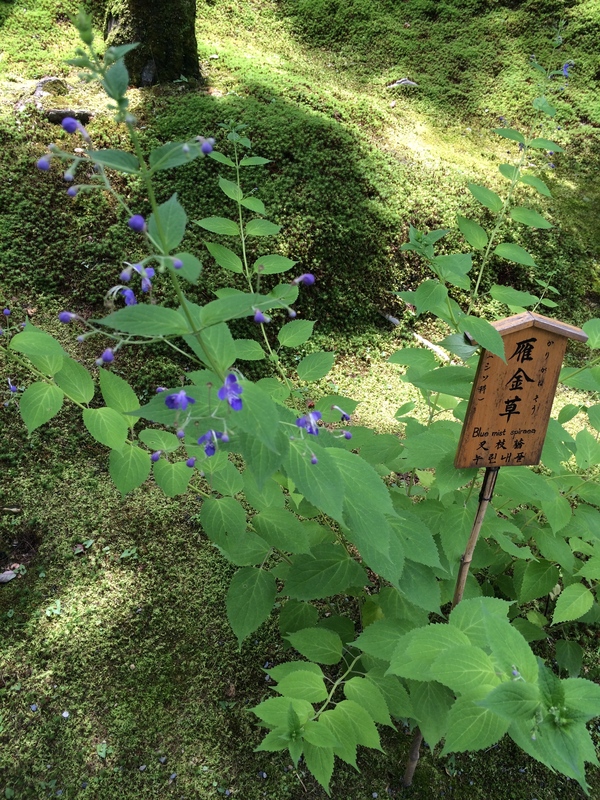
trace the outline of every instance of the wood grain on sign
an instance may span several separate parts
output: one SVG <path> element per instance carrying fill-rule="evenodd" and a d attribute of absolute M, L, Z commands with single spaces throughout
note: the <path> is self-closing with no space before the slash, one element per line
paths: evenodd
<path fill-rule="evenodd" d="M 533 465 L 539 463 L 568 338 L 586 342 L 588 336 L 580 329 L 531 312 L 526 312 L 492 323 L 502 336 L 505 348 L 506 363 L 486 349 L 482 352 L 467 410 L 455 461 L 455 468 L 516 466 Z"/>

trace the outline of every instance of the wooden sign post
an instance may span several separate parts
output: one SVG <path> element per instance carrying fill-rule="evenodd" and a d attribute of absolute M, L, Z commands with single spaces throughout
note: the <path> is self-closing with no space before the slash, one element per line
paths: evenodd
<path fill-rule="evenodd" d="M 506 362 L 486 350 L 482 351 L 468 406 L 455 460 L 455 468 L 486 467 L 479 499 L 480 503 L 466 550 L 462 558 L 453 601 L 453 608 L 462 598 L 467 576 L 479 533 L 494 488 L 499 467 L 535 465 L 539 463 L 567 342 L 569 338 L 585 342 L 588 336 L 578 328 L 529 311 L 492 323 L 502 336 L 505 348 Z"/>

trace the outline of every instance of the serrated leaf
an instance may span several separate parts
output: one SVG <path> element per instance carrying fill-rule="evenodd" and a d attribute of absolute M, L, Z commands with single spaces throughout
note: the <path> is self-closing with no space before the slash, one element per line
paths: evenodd
<path fill-rule="evenodd" d="M 160 450 L 166 452 L 172 452 L 176 450 L 180 447 L 181 441 L 173 434 L 167 431 L 150 429 L 145 429 L 138 434 L 138 438 L 149 448 L 155 451 Z"/>
<path fill-rule="evenodd" d="M 378 686 L 367 678 L 361 677 L 353 677 L 344 684 L 344 693 L 347 699 L 355 702 L 366 710 L 371 718 L 377 723 L 393 727 L 389 714 L 388 708 L 384 697 Z"/>
<path fill-rule="evenodd" d="M 138 399 L 135 393 L 128 383 L 123 378 L 110 371 L 102 368 L 98 370 L 101 391 L 106 405 L 122 413 L 129 413 L 136 410 L 140 407 Z"/>
<path fill-rule="evenodd" d="M 575 457 L 577 465 L 581 470 L 586 470 L 599 464 L 600 462 L 600 442 L 585 428 L 578 432 L 576 439 L 577 448 L 575 453 Z"/>
<path fill-rule="evenodd" d="M 315 703 L 321 702 L 327 698 L 328 694 L 324 681 L 323 676 L 316 674 L 312 671 L 299 669 L 292 672 L 280 678 L 275 690 L 284 696 L 296 698 Z"/>
<path fill-rule="evenodd" d="M 257 156 L 248 156 L 250 157 L 245 157 L 240 160 L 239 165 L 243 166 L 264 165 L 272 161 L 263 157 Z"/>
<path fill-rule="evenodd" d="M 190 332 L 184 317 L 175 310 L 161 306 L 146 304 L 138 304 L 120 309 L 95 322 L 101 325 L 132 334 L 150 336 L 158 336 L 179 335 Z"/>
<path fill-rule="evenodd" d="M 472 258 L 471 254 L 465 254 L 458 253 L 454 254 L 438 256 L 433 259 L 432 263 L 432 267 L 440 277 L 445 281 L 461 288 L 468 290 L 470 286 L 470 279 L 466 276 L 472 266 Z"/>
<path fill-rule="evenodd" d="M 486 187 L 477 184 L 469 183 L 468 186 L 470 192 L 480 203 L 495 213 L 499 212 L 503 206 L 503 202 L 499 195 Z"/>
<path fill-rule="evenodd" d="M 151 172 L 168 169 L 184 165 L 192 161 L 201 155 L 201 150 L 199 145 L 195 143 L 179 142 L 169 142 L 161 146 L 152 150 L 149 156 L 149 163 L 151 168 Z"/>
<path fill-rule="evenodd" d="M 506 621 L 510 603 L 501 599 L 488 597 L 482 597 L 463 600 L 452 610 L 449 621 L 451 625 L 457 628 L 466 634 L 471 644 L 477 647 L 485 649 L 488 647 L 487 621 L 490 617 L 494 617 L 502 621 Z"/>
<path fill-rule="evenodd" d="M 509 286 L 495 285 L 490 288 L 490 294 L 493 299 L 511 306 L 517 306 L 525 308 L 538 302 L 539 298 L 527 292 L 519 291 Z"/>
<path fill-rule="evenodd" d="M 129 76 L 124 61 L 120 59 L 112 66 L 107 70 L 100 82 L 109 96 L 116 101 L 120 100 L 127 92 Z"/>
<path fill-rule="evenodd" d="M 307 768 L 323 788 L 329 796 L 331 793 L 329 787 L 330 781 L 333 773 L 334 763 L 334 751 L 332 747 L 326 747 L 321 745 L 317 746 L 305 740 L 303 751 L 304 759 Z M 315 723 L 316 726 L 321 723 Z M 334 734 L 331 734 L 335 740 Z"/>
<path fill-rule="evenodd" d="M 464 333 L 468 332 L 473 339 L 486 350 L 493 353 L 506 362 L 504 343 L 501 335 L 488 321 L 482 318 L 471 316 L 463 316 L 459 321 L 459 329 Z"/>
<path fill-rule="evenodd" d="M 419 286 L 415 292 L 396 292 L 395 294 L 401 297 L 405 302 L 415 306 L 417 317 L 426 312 L 437 313 L 447 308 L 448 288 L 437 280 L 428 279 L 421 282 Z"/>
<path fill-rule="evenodd" d="M 45 374 L 51 376 L 60 371 L 64 364 L 64 359 L 67 355 L 57 340 L 49 334 L 35 327 L 28 322 L 23 332 L 17 334 L 10 339 L 9 349 L 25 354 L 36 368 Z"/>
<path fill-rule="evenodd" d="M 218 184 L 221 189 L 227 197 L 237 202 L 241 201 L 243 198 L 243 192 L 237 183 L 224 178 L 220 176 Z"/>
<path fill-rule="evenodd" d="M 396 649 L 398 638 L 408 633 L 413 624 L 406 620 L 384 618 L 379 619 L 367 626 L 355 641 L 354 646 L 375 658 L 385 661 L 390 661 Z"/>
<path fill-rule="evenodd" d="M 276 728 L 282 727 L 287 729 L 289 709 L 293 708 L 298 717 L 301 724 L 305 724 L 314 714 L 313 706 L 307 701 L 292 698 L 282 697 L 271 697 L 249 710 L 258 716 L 265 724 Z"/>
<path fill-rule="evenodd" d="M 472 645 L 465 645 L 453 646 L 440 655 L 429 667 L 429 673 L 432 678 L 452 689 L 456 694 L 465 694 L 473 692 L 481 686 L 496 686 L 499 681 L 495 673 L 495 667 L 489 656 L 481 649 Z"/>
<path fill-rule="evenodd" d="M 83 414 L 83 420 L 85 426 L 89 432 L 97 441 L 114 450 L 121 451 L 125 444 L 129 431 L 129 426 L 123 415 L 112 408 L 107 407 L 95 409 L 84 409 Z"/>
<path fill-rule="evenodd" d="M 242 641 L 265 621 L 271 613 L 277 592 L 275 578 L 269 571 L 252 567 L 246 567 L 236 572 L 229 587 L 226 599 L 227 617 L 241 647 Z"/>
<path fill-rule="evenodd" d="M 333 367 L 335 356 L 331 353 L 321 351 L 321 352 L 312 353 L 302 359 L 297 368 L 299 379 L 305 381 L 314 381 L 325 377 Z"/>
<path fill-rule="evenodd" d="M 459 697 L 450 710 L 448 717 L 448 728 L 445 739 L 445 744 L 442 755 L 453 752 L 475 751 L 489 747 L 499 741 L 508 730 L 511 721 L 503 719 L 490 711 L 478 705 L 468 697 Z"/>
<path fill-rule="evenodd" d="M 241 205 L 256 213 L 264 215 L 266 211 L 264 204 L 259 198 L 252 196 L 241 199 Z"/>
<path fill-rule="evenodd" d="M 307 659 L 324 664 L 337 664 L 342 658 L 342 641 L 338 634 L 328 629 L 312 627 L 288 634 L 287 638 L 291 645 Z"/>
<path fill-rule="evenodd" d="M 293 557 L 291 567 L 286 578 L 285 591 L 292 599 L 305 600 L 320 599 L 343 592 L 351 587 L 364 585 L 369 582 L 366 573 L 362 567 L 353 559 L 349 557 L 345 549 L 340 546 L 326 543 L 318 545 L 313 548 L 312 555 L 300 555 Z"/>
<path fill-rule="evenodd" d="M 534 188 L 541 194 L 547 197 L 553 197 L 548 187 L 544 181 L 537 177 L 532 175 L 525 174 L 521 174 L 519 181 Z"/>
<path fill-rule="evenodd" d="M 153 466 L 153 475 L 157 484 L 162 490 L 167 497 L 174 497 L 183 494 L 187 491 L 188 485 L 193 474 L 193 470 L 187 466 L 184 462 L 169 462 L 164 458 L 160 458 Z"/>
<path fill-rule="evenodd" d="M 541 215 L 535 211 L 526 207 L 520 206 L 515 206 L 510 211 L 510 215 L 512 219 L 518 222 L 534 228 L 548 229 L 554 227 L 552 224 Z"/>
<path fill-rule="evenodd" d="M 187 216 L 183 206 L 179 203 L 176 192 L 170 198 L 159 206 L 156 213 L 152 213 L 148 221 L 148 232 L 152 239 L 163 248 L 165 253 L 169 253 L 179 246 L 184 236 L 187 223 Z"/>
<path fill-rule="evenodd" d="M 234 339 L 236 360 L 243 360 L 252 361 L 265 359 L 266 355 L 262 347 L 257 341 L 249 339 Z"/>
<path fill-rule="evenodd" d="M 412 380 L 412 383 L 419 388 L 435 392 L 439 392 L 453 396 L 468 399 L 470 395 L 475 372 L 469 368 L 451 365 L 439 368 L 426 373 Z"/>
<path fill-rule="evenodd" d="M 264 219 L 253 219 L 248 222 L 245 227 L 245 232 L 247 236 L 261 237 L 270 236 L 277 236 L 282 227 Z"/>
<path fill-rule="evenodd" d="M 487 246 L 488 240 L 487 234 L 483 227 L 477 223 L 461 215 L 457 215 L 457 221 L 461 232 L 469 244 L 476 249 L 482 250 Z"/>
<path fill-rule="evenodd" d="M 22 418 L 30 434 L 36 429 L 54 417 L 62 408 L 64 394 L 61 389 L 56 386 L 42 382 L 36 382 L 27 387 L 20 399 L 19 410 Z"/>
<path fill-rule="evenodd" d="M 122 451 L 112 450 L 109 458 L 109 472 L 114 483 L 123 496 L 144 483 L 150 473 L 151 463 L 148 453 L 137 446 L 125 446 Z"/>
<path fill-rule="evenodd" d="M 554 152 L 564 152 L 564 150 L 554 142 L 550 140 L 543 138 L 536 138 L 527 142 L 527 147 L 532 147 L 538 149 L 550 150 Z"/>
<path fill-rule="evenodd" d="M 295 446 L 290 447 L 287 457 L 284 461 L 285 472 L 293 481 L 300 493 L 314 506 L 340 522 L 344 521 L 342 515 L 344 483 L 337 467 L 329 452 L 311 441 L 310 446 L 317 459 L 317 464 L 312 463 L 312 459 L 302 450 Z"/>
<path fill-rule="evenodd" d="M 580 673 L 583 661 L 584 650 L 576 641 L 560 640 L 555 644 L 556 660 L 560 668 L 568 672 L 571 678 L 577 677 Z M 564 699 L 568 700 L 568 695 L 566 691 Z M 598 704 L 598 712 L 600 715 L 600 701 Z M 597 698 L 600 699 L 600 691 Z"/>
<path fill-rule="evenodd" d="M 234 221 L 227 218 L 217 217 L 214 216 L 195 221 L 195 223 L 204 229 L 217 234 L 232 236 L 240 236 L 240 230 L 238 224 Z"/>
<path fill-rule="evenodd" d="M 278 334 L 278 340 L 282 346 L 291 347 L 296 347 L 306 342 L 312 334 L 315 322 L 307 320 L 294 320 L 286 324 L 281 328 Z"/>
<path fill-rule="evenodd" d="M 494 250 L 495 254 L 510 261 L 528 266 L 537 266 L 536 263 L 530 254 L 519 245 L 512 243 L 500 243 Z"/>
<path fill-rule="evenodd" d="M 130 153 L 113 149 L 88 151 L 89 156 L 94 163 L 103 165 L 103 167 L 113 169 L 120 172 L 128 174 L 135 174 L 139 173 L 139 161 L 137 157 Z"/>
<path fill-rule="evenodd" d="M 70 399 L 86 404 L 90 402 L 94 394 L 94 384 L 89 373 L 83 366 L 73 359 L 69 357 L 64 357 L 62 367 L 54 376 L 54 381 Z"/>
<path fill-rule="evenodd" d="M 293 267 L 298 262 L 277 254 L 260 256 L 255 262 L 253 266 L 254 272 L 265 275 L 282 273 L 287 271 Z"/>
<path fill-rule="evenodd" d="M 586 587 L 579 583 L 569 585 L 562 591 L 557 600 L 552 620 L 552 624 L 570 621 L 578 619 L 587 613 L 592 607 L 594 600 L 592 593 Z"/>
<path fill-rule="evenodd" d="M 559 580 L 559 571 L 557 567 L 549 562 L 544 560 L 530 561 L 527 565 L 523 577 L 519 593 L 519 602 L 524 603 L 529 602 L 535 599 L 546 596 L 552 590 Z"/>
<path fill-rule="evenodd" d="M 217 543 L 224 541 L 227 534 L 243 535 L 246 529 L 246 512 L 238 501 L 230 497 L 204 499 L 200 512 L 200 521 L 208 537 Z"/>
<path fill-rule="evenodd" d="M 281 610 L 279 617 L 279 625 L 280 633 L 284 636 L 302 629 L 316 626 L 318 615 L 317 609 L 309 603 L 299 601 L 291 599 L 287 601 Z"/>
<path fill-rule="evenodd" d="M 508 164 L 499 164 L 499 170 L 502 175 L 509 180 L 513 181 L 519 177 L 519 168 L 516 166 Z"/>
<path fill-rule="evenodd" d="M 268 508 L 252 518 L 252 523 L 257 532 L 270 544 L 277 549 L 296 554 L 310 552 L 309 541 L 305 530 L 296 516 L 283 508 Z"/>
<path fill-rule="evenodd" d="M 213 150 L 209 155 L 209 157 L 218 162 L 226 165 L 230 167 L 235 168 L 235 164 L 233 160 L 221 153 L 217 151 Z"/>
<path fill-rule="evenodd" d="M 518 131 L 514 129 L 510 128 L 498 128 L 493 130 L 499 136 L 524 144 L 525 142 L 525 137 Z"/>
<path fill-rule="evenodd" d="M 427 743 L 432 750 L 439 740 L 445 736 L 448 723 L 448 714 L 454 700 L 454 695 L 448 688 L 434 681 L 425 682 L 409 681 L 411 703 L 413 707 L 414 717 L 417 721 Z"/>
<path fill-rule="evenodd" d="M 243 273 L 243 265 L 242 261 L 236 253 L 229 249 L 217 243 L 205 242 L 205 245 L 219 266 L 229 271 L 236 273 Z"/>

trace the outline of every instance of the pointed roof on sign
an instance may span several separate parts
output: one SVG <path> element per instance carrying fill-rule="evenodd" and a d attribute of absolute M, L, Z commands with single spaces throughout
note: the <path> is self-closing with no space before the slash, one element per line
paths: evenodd
<path fill-rule="evenodd" d="M 534 312 L 526 311 L 525 312 L 506 318 L 491 323 L 494 328 L 503 336 L 509 333 L 530 328 L 535 328 L 547 331 L 553 334 L 576 340 L 582 342 L 586 342 L 588 338 L 587 334 L 581 329 L 575 326 L 552 319 Z M 466 333 L 464 334 L 472 344 L 478 344 L 475 338 Z"/>

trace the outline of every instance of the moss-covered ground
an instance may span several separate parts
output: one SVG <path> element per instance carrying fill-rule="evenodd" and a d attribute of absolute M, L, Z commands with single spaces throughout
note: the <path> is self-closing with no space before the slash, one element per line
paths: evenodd
<path fill-rule="evenodd" d="M 465 189 L 470 179 L 501 189 L 497 166 L 512 150 L 490 132 L 501 123 L 527 125 L 535 81 L 528 59 L 533 52 L 544 63 L 553 26 L 565 18 L 565 43 L 556 61 L 573 60 L 572 77 L 560 96 L 554 136 L 567 152 L 552 162 L 541 152 L 536 163 L 555 196 L 548 204 L 529 197 L 557 226 L 552 231 L 513 235 L 534 253 L 539 269 L 494 263 L 486 285 L 497 279 L 525 290 L 550 274 L 561 295 L 556 315 L 579 324 L 593 315 L 598 301 L 600 114 L 598 99 L 600 11 L 599 0 L 436 2 L 432 0 L 212 0 L 198 0 L 197 34 L 206 85 L 176 84 L 131 93 L 146 147 L 195 134 L 218 136 L 218 123 L 232 118 L 246 123 L 257 153 L 272 159 L 267 169 L 251 174 L 272 218 L 284 227 L 277 248 L 317 275 L 316 289 L 305 292 L 298 310 L 317 321 L 320 341 L 340 354 L 331 381 L 364 401 L 363 419 L 388 430 L 407 390 L 381 358 L 410 338 L 414 320 L 389 292 L 414 287 L 424 277 L 421 263 L 399 250 L 409 228 L 455 227 L 456 212 L 485 218 Z M 167 500 L 150 483 L 122 500 L 108 479 L 105 452 L 90 441 L 76 412 L 68 410 L 28 438 L 13 403 L 0 409 L 0 568 L 21 564 L 21 576 L 0 588 L 0 791 L 6 798 L 219 798 L 322 798 L 325 794 L 310 776 L 290 768 L 286 756 L 253 752 L 262 735 L 247 710 L 269 693 L 261 667 L 284 658 L 274 619 L 239 651 L 223 612 L 230 571 L 198 526 L 199 497 Z M 71 330 L 57 327 L 56 312 L 65 307 L 88 314 L 100 311 L 105 291 L 116 282 L 122 260 L 138 256 L 116 205 L 96 195 L 69 200 L 59 174 L 40 174 L 33 166 L 49 141 L 75 146 L 61 129 L 44 118 L 43 107 L 86 109 L 94 113 L 88 128 L 98 146 L 126 146 L 100 96 L 63 63 L 77 44 L 65 13 L 77 9 L 74 0 L 18 0 L 0 3 L 0 285 L 16 321 L 28 317 L 62 338 L 67 348 L 91 364 L 98 344 L 75 350 Z M 332 796 L 352 800 L 375 797 L 452 798 L 459 800 L 574 800 L 584 796 L 572 782 L 552 775 L 504 741 L 487 752 L 441 760 L 425 750 L 411 791 L 399 788 L 410 736 L 404 730 L 384 734 L 384 753 L 362 752 L 359 774 L 342 764 L 332 782 Z M 227 212 L 216 186 L 217 166 L 208 159 L 160 176 L 161 200 L 177 190 L 192 219 Z M 142 397 L 182 368 L 135 352 L 118 363 Z M 587 677 L 599 679 L 597 630 L 584 631 Z M 34 96 L 40 78 L 61 76 L 68 85 L 67 95 Z M 207 258 L 198 297 L 205 300 L 222 278 Z M 125 180 L 119 185 L 140 214 L 148 209 L 140 185 Z M 401 76 L 417 81 L 416 89 L 386 89 Z M 192 225 L 186 244 L 201 254 L 201 235 Z M 465 246 L 454 232 L 447 238 L 447 253 Z M 592 795 L 600 798 L 600 777 L 591 772 Z M 12 368 L 11 379 L 25 386 L 28 375 Z M 401 326 L 392 329 L 380 312 L 398 317 Z"/>

